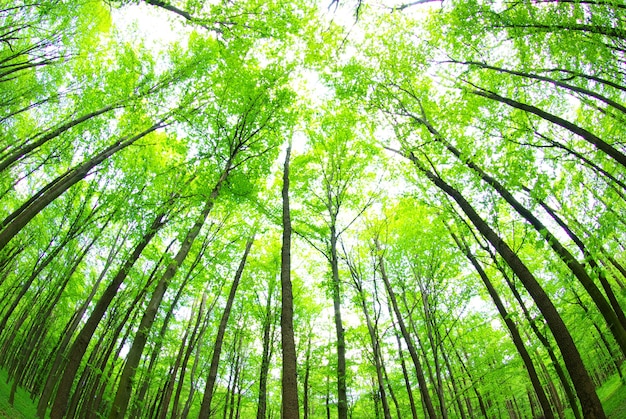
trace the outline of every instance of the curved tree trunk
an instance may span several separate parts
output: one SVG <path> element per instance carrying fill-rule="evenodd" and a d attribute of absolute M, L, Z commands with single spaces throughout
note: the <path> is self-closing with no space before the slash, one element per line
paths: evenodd
<path fill-rule="evenodd" d="M 125 415 L 132 392 L 133 379 L 150 331 L 160 305 L 170 282 L 187 256 L 193 244 L 213 207 L 220 190 L 227 178 L 231 167 L 231 159 L 226 164 L 225 168 L 210 194 L 202 211 L 186 235 L 179 250 L 161 277 L 141 320 L 136 336 L 126 358 L 126 362 L 121 376 L 112 409 L 109 415 L 109 419 L 122 419 Z"/>
<path fill-rule="evenodd" d="M 381 355 L 379 338 L 377 334 L 375 326 L 373 323 L 368 309 L 360 275 L 354 265 L 347 259 L 353 282 L 358 294 L 357 296 L 359 300 L 362 311 L 365 317 L 373 355 L 374 367 L 376 371 L 377 383 L 377 387 L 375 387 L 375 394 L 377 393 L 380 398 L 383 410 L 383 415 L 385 419 L 391 419 L 391 414 L 387 397 L 384 386 L 385 382 L 383 375 L 382 357 Z"/>
<path fill-rule="evenodd" d="M 470 159 L 464 157 L 459 150 L 446 140 L 428 121 L 422 108 L 422 118 L 411 115 L 414 120 L 426 126 L 432 136 L 469 168 L 479 175 L 482 180 L 494 188 L 502 198 L 514 208 L 540 235 L 566 265 L 579 281 L 591 297 L 609 327 L 622 351 L 626 357 L 626 318 L 621 308 L 614 299 L 614 304 L 610 304 L 582 265 L 558 239 L 531 211 L 521 204 L 503 184 L 487 173 L 483 169 Z M 566 232 L 571 233 L 565 225 Z M 583 252 L 588 253 L 583 248 Z M 601 277 L 601 282 L 605 279 Z M 608 298 L 611 299 L 611 293 Z"/>
<path fill-rule="evenodd" d="M 0 251 L 4 248 L 10 240 L 42 210 L 71 187 L 86 177 L 92 169 L 119 151 L 129 146 L 143 137 L 156 130 L 165 126 L 164 121 L 159 121 L 144 131 L 136 135 L 129 138 L 119 140 L 98 154 L 82 164 L 71 169 L 51 182 L 40 190 L 19 208 L 3 220 L 0 224 Z"/>
<path fill-rule="evenodd" d="M 81 363 L 90 341 L 95 331 L 125 278 L 145 248 L 163 225 L 165 214 L 161 213 L 156 216 L 154 220 L 120 270 L 109 284 L 96 304 L 89 317 L 72 344 L 67 356 L 67 364 L 62 371 L 56 395 L 52 406 L 51 419 L 60 418 L 64 416 L 75 376 Z M 47 403 L 42 401 L 38 407 L 38 416 L 43 417 Z M 54 382 L 46 383 L 46 387 L 54 386 Z"/>
<path fill-rule="evenodd" d="M 348 406 L 347 395 L 346 372 L 346 358 L 345 335 L 343 327 L 341 308 L 341 291 L 339 273 L 337 249 L 337 235 L 335 222 L 331 222 L 330 243 L 330 260 L 332 276 L 332 290 L 334 313 L 334 319 L 337 338 L 336 349 L 337 347 L 337 380 L 338 398 L 337 403 L 338 415 L 338 419 L 348 419 Z"/>
<path fill-rule="evenodd" d="M 500 297 L 483 268 L 465 243 L 450 231 L 452 237 L 459 248 L 466 256 L 479 275 L 498 311 L 509 331 L 514 344 L 524 364 L 529 376 L 530 380 L 543 411 L 543 416 L 547 419 L 554 419 L 554 417 L 549 400 L 545 392 L 530 355 L 524 343 L 524 341 L 515 323 L 509 314 Z"/>
<path fill-rule="evenodd" d="M 534 276 L 514 251 L 510 247 L 480 216 L 467 200 L 455 189 L 438 176 L 426 168 L 412 153 L 407 153 L 406 157 L 436 186 L 453 199 L 467 216 L 470 221 L 498 252 L 515 273 L 529 293 L 542 313 L 560 349 L 568 371 L 571 377 L 580 401 L 584 417 L 591 419 L 602 419 L 606 417 L 601 403 L 595 390 L 595 386 L 584 364 L 570 333 L 553 303 Z"/>
<path fill-rule="evenodd" d="M 493 92 L 482 89 L 480 90 L 474 90 L 472 93 L 506 104 L 510 106 L 536 115 L 575 134 L 579 136 L 609 156 L 624 167 L 626 167 L 626 155 L 594 134 L 587 130 L 577 125 L 555 115 L 547 112 L 534 106 L 523 103 L 509 98 L 503 97 Z"/>

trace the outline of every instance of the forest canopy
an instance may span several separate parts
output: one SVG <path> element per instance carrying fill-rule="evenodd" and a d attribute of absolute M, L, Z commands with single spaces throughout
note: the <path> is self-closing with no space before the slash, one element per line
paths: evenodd
<path fill-rule="evenodd" d="M 40 418 L 407 418 L 607 418 L 597 389 L 613 379 L 625 383 L 621 368 L 626 353 L 626 4 L 620 0 L 388 0 L 79 0 L 0 0 L 0 369 L 9 384 L 8 402 L 13 405 L 18 388 L 28 391 Z"/>

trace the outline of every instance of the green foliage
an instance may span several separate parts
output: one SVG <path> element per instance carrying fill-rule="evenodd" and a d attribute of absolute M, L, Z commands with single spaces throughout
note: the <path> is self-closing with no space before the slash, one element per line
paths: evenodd
<path fill-rule="evenodd" d="M 64 2 L 43 0 L 35 2 L 0 2 L 0 233 L 19 212 L 105 150 L 161 121 L 163 126 L 103 160 L 37 212 L 0 252 L 0 393 L 7 394 L 5 368 L 35 399 L 40 397 L 55 360 L 63 360 L 84 322 L 159 213 L 164 224 L 134 261 L 89 343 L 73 379 L 75 418 L 94 412 L 107 417 L 129 349 L 156 284 L 202 213 L 206 219 L 159 306 L 133 384 L 131 409 L 170 418 L 176 397 L 178 412 L 197 416 L 219 321 L 240 256 L 242 240 L 255 230 L 258 236 L 246 267 L 227 328 L 213 406 L 219 416 L 256 417 L 265 324 L 272 322 L 267 400 L 269 418 L 280 416 L 280 285 L 282 149 L 291 142 L 292 267 L 300 400 L 307 394 L 309 418 L 325 418 L 327 404 L 333 415 L 337 407 L 336 331 L 333 316 L 333 298 L 341 301 L 347 351 L 349 408 L 354 418 L 383 415 L 373 348 L 362 305 L 368 310 L 384 369 L 384 389 L 396 397 L 402 416 L 411 417 L 409 394 L 413 394 L 419 416 L 423 402 L 405 340 L 397 344 L 397 320 L 381 275 L 386 274 L 425 369 L 426 389 L 436 409 L 453 418 L 464 416 L 506 416 L 513 405 L 524 418 L 538 412 L 529 402 L 530 383 L 522 361 L 475 270 L 449 233 L 459 236 L 484 269 L 525 340 L 546 388 L 553 384 L 564 406 L 563 387 L 547 353 L 557 348 L 536 304 L 495 248 L 482 237 L 456 203 L 431 183 L 435 176 L 457 190 L 536 277 L 559 312 L 597 383 L 608 415 L 623 411 L 623 386 L 615 373 L 622 356 L 598 307 L 545 239 L 552 233 L 598 284 L 606 276 L 619 308 L 626 306 L 625 232 L 626 172 L 618 157 L 624 150 L 626 89 L 623 68 L 626 7 L 622 1 L 479 1 L 410 2 L 396 7 L 364 0 L 320 5 L 309 1 L 103 1 Z M 539 231 L 494 188 L 496 182 L 545 225 Z M 37 416 L 20 388 L 15 406 L 25 418 Z M 2 396 L 0 416 L 18 417 Z M 529 317 L 551 345 L 543 346 Z M 150 22 L 147 33 L 131 20 Z M 392 418 L 397 406 L 389 399 Z M 336 239 L 337 260 L 331 251 Z"/>

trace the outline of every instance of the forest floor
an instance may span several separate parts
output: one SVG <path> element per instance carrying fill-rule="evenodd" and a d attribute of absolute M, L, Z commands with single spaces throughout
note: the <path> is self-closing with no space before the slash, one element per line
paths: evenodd
<path fill-rule="evenodd" d="M 0 419 L 36 419 L 36 406 L 30 398 L 29 394 L 22 389 L 18 389 L 15 398 L 14 406 L 10 406 L 8 402 L 8 398 L 10 390 L 10 386 L 7 382 L 7 376 L 6 371 L 0 369 Z M 626 385 L 622 384 L 617 375 L 597 390 L 602 401 L 606 414 L 609 419 L 622 419 L 626 418 Z"/>
<path fill-rule="evenodd" d="M 0 419 L 31 419 L 36 418 L 36 406 L 30 398 L 30 395 L 24 390 L 19 387 L 16 393 L 14 406 L 9 405 L 8 400 L 11 386 L 7 382 L 7 374 L 5 370 L 0 370 Z"/>
<path fill-rule="evenodd" d="M 615 376 L 598 389 L 598 394 L 601 399 L 605 411 L 609 419 L 621 419 L 626 418 L 626 386 L 620 380 L 618 376 Z"/>

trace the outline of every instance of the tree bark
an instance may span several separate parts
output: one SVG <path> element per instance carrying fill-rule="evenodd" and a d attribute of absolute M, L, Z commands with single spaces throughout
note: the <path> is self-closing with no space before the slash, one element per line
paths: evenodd
<path fill-rule="evenodd" d="M 421 118 L 414 115 L 410 115 L 414 120 L 426 126 L 433 137 L 469 168 L 479 175 L 482 180 L 494 188 L 502 198 L 514 208 L 540 235 L 566 265 L 579 281 L 591 297 L 610 329 L 625 356 L 626 356 L 626 319 L 623 312 L 615 300 L 613 306 L 609 303 L 582 265 L 558 239 L 533 213 L 520 203 L 504 185 L 487 173 L 479 166 L 470 159 L 464 157 L 459 150 L 450 143 L 430 124 L 425 115 Z M 605 279 L 601 277 L 601 283 L 604 279 L 603 286 L 607 287 Z M 567 233 L 571 232 L 565 226 Z M 621 315 L 621 322 L 618 311 Z M 611 299 L 611 293 L 608 298 Z"/>
<path fill-rule="evenodd" d="M 438 176 L 426 168 L 411 152 L 404 156 L 412 161 L 416 168 L 426 176 L 431 182 L 454 200 L 481 234 L 489 241 L 516 274 L 533 299 L 546 320 L 562 353 L 567 368 L 573 382 L 581 404 L 583 416 L 590 419 L 602 419 L 606 417 L 602 405 L 596 392 L 594 383 L 585 367 L 580 354 L 566 326 L 551 300 L 534 276 L 518 256 L 510 247 L 481 217 L 466 199 L 455 189 Z"/>
<path fill-rule="evenodd" d="M 139 258 L 145 248 L 164 224 L 165 213 L 160 213 L 156 217 L 124 264 L 107 287 L 98 301 L 84 325 L 75 339 L 67 355 L 67 364 L 62 371 L 56 395 L 52 406 L 51 419 L 62 419 L 66 411 L 72 384 L 90 341 L 96 329 L 115 296 L 120 286 L 127 276 L 131 268 Z M 38 409 L 38 415 L 42 417 L 46 407 L 43 403 Z"/>
<path fill-rule="evenodd" d="M 338 419 L 348 419 L 348 414 L 347 387 L 346 380 L 346 358 L 345 335 L 343 327 L 341 308 L 341 290 L 339 274 L 339 264 L 337 252 L 337 243 L 336 220 L 334 216 L 330 228 L 330 260 L 332 276 L 332 290 L 335 326 L 337 338 L 336 349 L 337 347 L 337 382 L 338 398 L 337 403 L 338 415 Z"/>
<path fill-rule="evenodd" d="M 289 194 L 289 163 L 291 148 L 291 143 L 289 143 L 287 149 L 284 165 L 283 174 L 282 199 L 283 199 L 282 218 L 283 229 L 282 236 L 281 261 L 281 293 L 282 297 L 281 308 L 281 325 L 282 369 L 282 400 L 281 419 L 299 419 L 299 406 L 297 382 L 297 359 L 295 346 L 293 322 L 293 296 L 291 278 L 291 237 L 292 233 Z"/>
<path fill-rule="evenodd" d="M 61 175 L 40 190 L 19 208 L 3 220 L 0 224 L 0 251 L 6 246 L 8 242 L 39 213 L 53 201 L 75 184 L 85 178 L 92 169 L 117 152 L 129 146 L 141 138 L 156 130 L 165 126 L 164 121 L 159 121 L 144 131 L 130 138 L 120 139 L 95 156 Z"/>
<path fill-rule="evenodd" d="M 501 317 L 508 329 L 514 344 L 523 361 L 535 392 L 543 411 L 543 416 L 547 419 L 554 419 L 554 417 L 549 400 L 545 392 L 530 355 L 524 343 L 524 341 L 515 323 L 505 307 L 498 293 L 480 264 L 467 245 L 451 231 L 449 232 L 459 248 L 469 260 L 483 282 Z"/>
<path fill-rule="evenodd" d="M 410 334 L 406 327 L 401 313 L 400 312 L 395 294 L 392 288 L 384 266 L 384 260 L 382 254 L 379 254 L 379 269 L 392 306 L 401 332 L 403 336 L 413 362 L 418 380 L 419 388 L 423 406 L 427 415 L 431 419 L 436 419 L 437 417 L 428 389 L 424 373 L 419 356 L 413 344 Z M 376 240 L 375 245 L 380 253 L 380 248 L 379 244 Z"/>
<path fill-rule="evenodd" d="M 272 354 L 272 349 L 274 342 L 274 338 L 275 314 L 273 308 L 273 301 L 275 285 L 274 278 L 270 278 L 268 286 L 268 291 L 266 305 L 262 325 L 263 329 L 262 350 L 262 354 L 259 379 L 259 389 L 256 419 L 266 419 L 267 401 L 267 385 L 269 370 Z"/>
<path fill-rule="evenodd" d="M 472 93 L 506 104 L 510 106 L 536 115 L 575 134 L 579 136 L 612 158 L 626 168 L 626 155 L 594 134 L 587 130 L 562 118 L 531 105 L 526 104 L 509 98 L 503 97 L 493 92 L 480 89 L 482 90 L 474 90 Z"/>
<path fill-rule="evenodd" d="M 377 384 L 374 388 L 380 399 L 383 410 L 383 415 L 385 419 L 391 419 L 391 415 L 388 401 L 384 386 L 385 382 L 383 375 L 382 358 L 380 348 L 379 338 L 369 312 L 363 289 L 361 277 L 357 270 L 356 266 L 348 260 L 348 264 L 354 285 L 357 291 L 360 304 L 363 313 L 365 317 L 371 344 L 375 371 L 376 369 Z"/>
<path fill-rule="evenodd" d="M 0 157 L 0 173 L 26 156 L 31 152 L 44 144 L 48 141 L 62 134 L 68 130 L 90 119 L 112 110 L 120 108 L 121 104 L 112 104 L 81 116 L 75 119 L 65 123 L 56 128 L 45 133 L 41 133 L 36 141 L 23 144 L 15 150 Z"/>
<path fill-rule="evenodd" d="M 223 341 L 230 313 L 238 286 L 244 270 L 245 264 L 254 240 L 254 235 L 247 240 L 247 241 L 242 259 L 236 272 L 224 310 L 221 317 L 215 342 L 209 372 L 199 413 L 199 419 L 204 419 L 210 417 L 211 409 L 211 404 L 214 386 L 217 379 L 217 374 Z"/>

